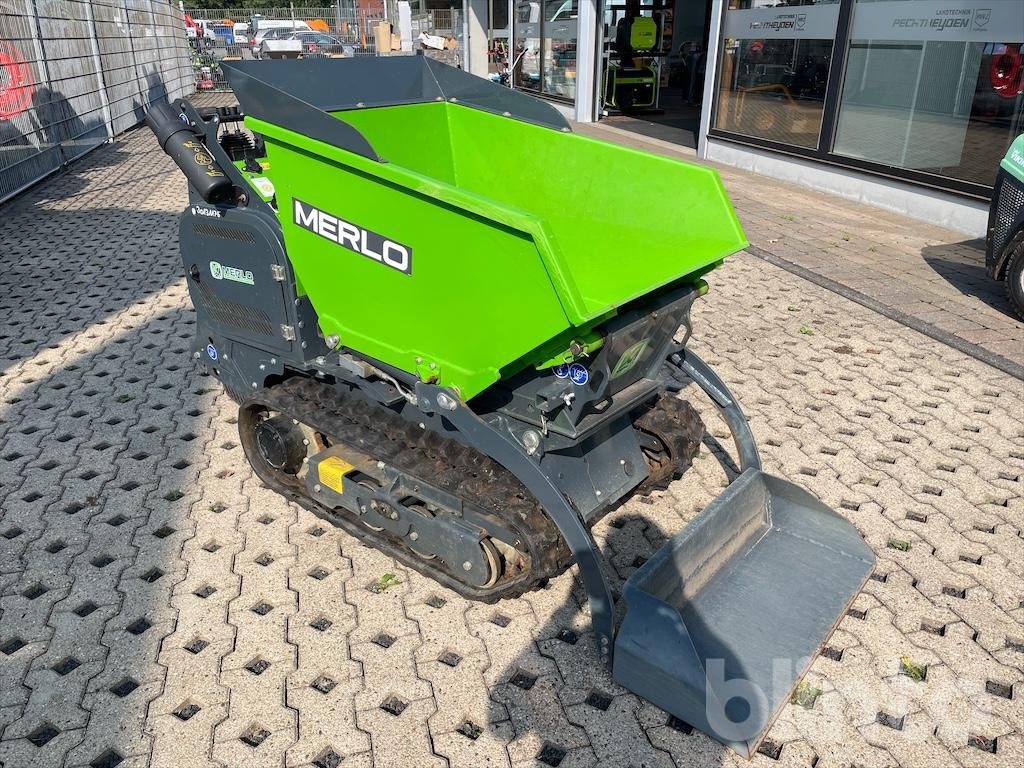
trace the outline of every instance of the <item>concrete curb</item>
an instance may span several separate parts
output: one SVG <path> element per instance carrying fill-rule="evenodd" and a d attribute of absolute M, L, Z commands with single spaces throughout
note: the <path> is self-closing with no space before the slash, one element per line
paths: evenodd
<path fill-rule="evenodd" d="M 869 296 L 787 260 L 761 247 L 750 245 L 745 250 L 752 255 L 844 297 L 918 332 L 957 350 L 1019 380 L 1024 381 L 1024 366 L 987 350 L 976 344 L 969 342 L 889 306 Z"/>

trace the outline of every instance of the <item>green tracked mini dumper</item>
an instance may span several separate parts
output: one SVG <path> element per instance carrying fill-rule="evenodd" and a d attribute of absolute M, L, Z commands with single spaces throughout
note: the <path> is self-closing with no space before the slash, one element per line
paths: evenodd
<path fill-rule="evenodd" d="M 688 347 L 690 305 L 708 290 L 702 276 L 747 243 L 715 171 L 577 136 L 551 105 L 417 56 L 340 60 L 239 62 L 223 65 L 241 108 L 199 112 L 184 100 L 152 108 L 148 123 L 190 181 L 190 204 L 180 218 L 180 248 L 198 321 L 194 354 L 240 403 L 239 428 L 245 454 L 266 485 L 469 599 L 491 601 L 523 594 L 576 562 L 588 596 L 596 650 L 620 684 L 749 756 L 872 569 L 874 557 L 854 527 L 799 487 L 763 472 L 748 423 L 723 381 Z M 678 392 L 692 381 L 715 402 L 736 439 L 740 472 L 726 490 L 639 569 L 623 587 L 624 619 L 615 628 L 613 602 L 589 528 L 629 497 L 665 488 L 689 467 L 705 434 L 700 418 Z"/>

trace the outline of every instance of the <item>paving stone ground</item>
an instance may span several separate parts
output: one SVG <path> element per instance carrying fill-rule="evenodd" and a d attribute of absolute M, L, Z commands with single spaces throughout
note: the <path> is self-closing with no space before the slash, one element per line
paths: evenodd
<path fill-rule="evenodd" d="M 1019 371 L 1024 369 L 1024 323 L 1013 311 L 1006 296 L 1006 283 L 992 281 L 985 272 L 984 241 L 887 211 L 731 167 L 713 164 L 722 178 L 751 243 L 783 261 L 814 273 L 908 318 L 1009 361 Z M 692 160 L 694 150 L 624 130 L 619 123 L 576 124 L 577 131 L 649 151 Z"/>
<path fill-rule="evenodd" d="M 186 200 L 183 180 L 145 130 L 132 132 L 0 210 L 5 268 L 0 274 L 0 761 L 3 766 L 520 766 L 741 766 L 744 760 L 615 685 L 598 662 L 574 569 L 521 599 L 486 606 L 465 601 L 265 490 L 243 461 L 233 406 L 214 381 L 194 371 L 188 352 L 195 321 L 178 263 L 176 217 Z M 747 254 L 709 275 L 712 290 L 694 311 L 694 346 L 717 368 L 744 403 L 768 469 L 805 486 L 856 524 L 878 556 L 877 571 L 807 675 L 806 706 L 787 705 L 751 765 L 840 767 L 1020 766 L 1024 760 L 1024 389 L 1021 382 Z M 710 430 L 696 467 L 651 504 L 629 501 L 595 531 L 619 581 L 717 494 L 736 470 L 723 451 L 728 432 L 705 400 L 688 387 Z M 379 594 L 367 588 L 388 572 L 399 582 Z"/>

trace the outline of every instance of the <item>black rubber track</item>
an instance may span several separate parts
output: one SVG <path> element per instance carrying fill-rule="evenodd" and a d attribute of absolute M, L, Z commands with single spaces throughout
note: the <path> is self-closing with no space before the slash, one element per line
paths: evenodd
<path fill-rule="evenodd" d="M 467 599 L 489 603 L 529 592 L 565 570 L 574 560 L 555 524 L 514 475 L 488 457 L 449 438 L 421 428 L 382 406 L 375 406 L 357 395 L 345 394 L 330 385 L 300 376 L 254 393 L 240 404 L 239 436 L 256 474 L 272 489 L 412 569 L 438 581 Z M 459 574 L 440 567 L 440 559 L 426 560 L 410 551 L 400 537 L 372 530 L 346 510 L 334 511 L 307 495 L 304 483 L 276 472 L 260 460 L 251 434 L 255 413 L 261 409 L 284 413 L 327 436 L 330 442 L 349 445 L 427 484 L 458 496 L 518 535 L 528 562 L 522 572 L 504 574 L 495 586 L 483 589 L 461 582 Z M 638 427 L 662 440 L 673 469 L 643 483 L 635 492 L 644 494 L 663 489 L 690 466 L 704 436 L 704 425 L 690 404 L 666 394 L 637 420 Z"/>
<path fill-rule="evenodd" d="M 672 481 L 681 477 L 692 465 L 693 460 L 698 453 L 705 434 L 705 426 L 699 415 L 690 403 L 667 394 L 659 398 L 656 404 L 636 419 L 634 423 L 638 430 L 655 436 L 664 448 L 668 464 L 658 471 L 651 467 L 651 475 L 635 492 L 646 496 L 652 492 L 667 489 Z"/>
<path fill-rule="evenodd" d="M 271 488 L 370 545 L 376 547 L 408 567 L 434 579 L 468 599 L 491 602 L 520 595 L 537 587 L 541 582 L 565 570 L 573 558 L 553 522 L 513 475 L 485 456 L 450 439 L 412 424 L 387 408 L 375 406 L 355 395 L 343 394 L 330 385 L 297 377 L 254 394 L 242 403 L 239 420 L 240 439 L 257 474 Z M 246 412 L 256 407 L 282 412 L 327 436 L 330 442 L 349 445 L 427 484 L 462 498 L 519 536 L 528 566 L 524 572 L 506 574 L 491 588 L 483 589 L 461 582 L 458 574 L 442 567 L 439 559 L 427 560 L 410 551 L 401 538 L 372 530 L 346 511 L 329 509 L 308 496 L 303 483 L 279 474 L 260 461 L 250 438 L 252 419 Z"/>

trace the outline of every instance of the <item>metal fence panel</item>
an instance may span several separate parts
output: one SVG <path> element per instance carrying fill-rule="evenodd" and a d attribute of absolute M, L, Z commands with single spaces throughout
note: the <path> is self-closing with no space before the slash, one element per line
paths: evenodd
<path fill-rule="evenodd" d="M 238 8 L 200 9 L 190 8 L 186 1 L 184 10 L 195 19 L 215 21 L 227 19 L 233 22 L 248 23 L 253 15 L 257 14 L 268 20 L 308 20 L 320 19 L 331 25 L 343 19 L 350 19 L 355 15 L 365 12 L 354 2 L 337 4 L 330 7 L 300 6 L 287 6 L 260 8 Z M 389 18 L 397 21 L 397 0 L 387 0 L 385 11 L 366 11 L 374 14 L 379 18 Z"/>
<path fill-rule="evenodd" d="M 155 99 L 177 98 L 192 93 L 195 83 L 182 15 L 176 0 L 0 0 L 0 201 L 141 121 L 146 106 Z"/>
<path fill-rule="evenodd" d="M 49 112 L 49 119 L 44 129 L 51 144 L 60 146 L 64 162 L 72 160 L 106 140 L 107 134 L 101 94 L 102 80 L 92 46 L 91 25 L 87 3 L 76 0 L 36 3 L 36 17 L 45 63 L 47 80 L 36 89 L 41 108 Z"/>
<path fill-rule="evenodd" d="M 97 39 L 109 104 L 113 133 L 118 134 L 136 124 L 141 117 L 141 94 L 135 68 L 133 39 L 129 28 L 128 13 L 122 0 L 101 0 L 93 4 Z"/>
<path fill-rule="evenodd" d="M 125 0 L 128 13 L 128 27 L 134 51 L 134 74 L 140 90 L 140 98 L 145 98 L 151 88 L 151 79 L 156 79 L 157 64 L 160 54 L 154 30 L 151 3 L 147 0 Z"/>
<path fill-rule="evenodd" d="M 158 58 L 159 66 L 158 75 L 167 93 L 177 96 L 193 93 L 195 80 L 190 58 L 190 49 L 186 37 L 182 33 L 183 16 L 178 6 L 153 1 L 152 5 L 156 38 L 162 55 Z"/>
<path fill-rule="evenodd" d="M 4 73 L 0 85 L 4 85 L 3 98 L 0 102 L 0 200 L 20 188 L 29 180 L 35 179 L 60 167 L 61 159 L 58 149 L 51 143 L 48 133 L 42 129 L 50 123 L 49 109 L 41 105 L 46 99 L 37 95 L 37 84 L 47 82 L 45 58 L 38 35 L 33 3 L 29 0 L 18 1 L 6 0 L 0 7 L 0 55 Z"/>

